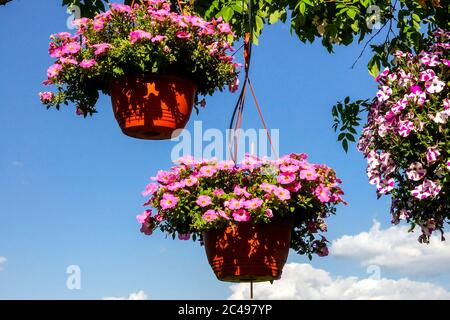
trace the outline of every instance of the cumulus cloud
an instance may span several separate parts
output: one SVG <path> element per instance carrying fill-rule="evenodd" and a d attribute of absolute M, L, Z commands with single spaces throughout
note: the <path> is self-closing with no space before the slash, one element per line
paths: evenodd
<path fill-rule="evenodd" d="M 1 271 L 4 264 L 6 263 L 7 259 L 5 257 L 1 256 L 0 257 L 0 271 Z"/>
<path fill-rule="evenodd" d="M 129 294 L 129 296 L 117 297 L 103 297 L 102 300 L 147 300 L 147 296 L 145 292 L 143 290 L 137 291 L 139 292 Z"/>
<path fill-rule="evenodd" d="M 447 241 L 440 241 L 440 234 L 433 236 L 429 245 L 421 244 L 417 241 L 418 234 L 409 232 L 407 226 L 395 226 L 385 229 L 381 229 L 379 222 L 375 221 L 369 232 L 362 232 L 354 236 L 346 235 L 334 241 L 333 241 L 330 251 L 333 256 L 352 259 L 360 262 L 362 266 L 375 265 L 395 270 L 408 275 L 428 276 L 450 274 L 450 233 L 445 234 Z"/>
<path fill-rule="evenodd" d="M 285 266 L 282 279 L 278 281 L 275 281 L 273 285 L 269 283 L 258 283 L 254 285 L 254 297 L 257 299 L 296 299 L 315 300 L 338 299 L 342 300 L 367 299 L 450 299 L 450 292 L 439 286 L 428 282 L 418 282 L 407 279 L 402 279 L 396 280 L 383 278 L 381 279 L 362 279 L 355 277 L 334 277 L 327 271 L 315 268 L 308 264 L 290 263 Z M 249 299 L 249 284 L 242 283 L 230 286 L 232 293 L 229 299 Z"/>

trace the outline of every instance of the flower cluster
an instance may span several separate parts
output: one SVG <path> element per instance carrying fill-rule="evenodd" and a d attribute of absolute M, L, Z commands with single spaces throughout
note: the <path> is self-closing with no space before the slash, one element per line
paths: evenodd
<path fill-rule="evenodd" d="M 48 70 L 44 85 L 56 85 L 59 93 L 45 92 L 40 94 L 41 102 L 50 107 L 58 107 L 63 103 L 74 102 L 77 106 L 77 113 L 86 115 L 96 112 L 95 105 L 98 99 L 100 90 L 108 94 L 111 80 L 127 76 L 139 76 L 151 74 L 173 74 L 190 80 L 198 86 L 196 100 L 199 104 L 198 95 L 212 95 L 216 89 L 222 90 L 227 84 L 232 92 L 236 89 L 239 64 L 233 61 L 231 45 L 235 37 L 229 25 L 220 18 L 206 21 L 196 15 L 182 14 L 171 11 L 170 1 L 164 0 L 144 0 L 132 7 L 125 5 L 112 3 L 109 10 L 96 16 L 92 19 L 84 18 L 73 21 L 78 30 L 74 36 L 66 32 L 59 33 L 51 36 L 49 55 L 57 60 Z"/>
<path fill-rule="evenodd" d="M 409 222 L 413 229 L 417 224 L 423 231 L 418 241 L 427 242 L 434 229 L 443 232 L 444 224 L 450 220 L 450 93 L 450 32 L 438 29 L 430 41 L 428 50 L 414 54 L 406 52 L 396 52 L 392 69 L 386 68 L 376 79 L 379 84 L 379 90 L 369 111 L 368 122 L 359 141 L 358 149 L 365 154 L 368 164 L 367 173 L 371 184 L 376 185 L 378 195 L 392 194 L 392 217 L 395 224 L 402 220 Z"/>
<path fill-rule="evenodd" d="M 178 160 L 176 166 L 167 171 L 159 171 L 143 193 L 145 197 L 151 196 L 144 206 L 150 206 L 156 209 L 155 214 L 149 209 L 137 217 L 142 226 L 141 231 L 146 234 L 150 234 L 157 228 L 181 239 L 188 239 L 192 235 L 195 241 L 203 231 L 213 228 L 221 228 L 231 224 L 248 222 L 253 223 L 269 223 L 274 219 L 292 216 L 294 220 L 291 247 L 301 254 L 317 254 L 323 256 L 328 253 L 325 238 L 316 239 L 315 234 L 320 231 L 325 232 L 327 228 L 325 220 L 330 214 L 335 212 L 335 205 L 344 202 L 342 198 L 343 192 L 339 186 L 341 182 L 336 176 L 334 171 L 326 166 L 308 163 L 306 154 L 291 154 L 277 160 L 260 159 L 251 155 L 246 155 L 243 161 L 236 165 L 233 161 L 221 161 L 211 160 L 197 161 L 191 157 L 185 157 Z"/>

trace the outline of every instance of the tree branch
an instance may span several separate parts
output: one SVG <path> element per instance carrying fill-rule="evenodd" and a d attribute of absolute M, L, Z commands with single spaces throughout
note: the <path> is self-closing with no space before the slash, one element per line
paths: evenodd
<path fill-rule="evenodd" d="M 0 0 L 0 5 L 5 5 L 9 2 L 13 0 Z"/>

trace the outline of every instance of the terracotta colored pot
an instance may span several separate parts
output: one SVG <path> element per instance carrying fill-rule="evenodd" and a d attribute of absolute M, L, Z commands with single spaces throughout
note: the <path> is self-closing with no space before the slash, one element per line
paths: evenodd
<path fill-rule="evenodd" d="M 219 280 L 230 282 L 255 282 L 270 281 L 279 279 L 288 256 L 290 245 L 293 222 L 293 218 L 284 218 L 269 224 L 253 224 L 249 222 L 239 223 L 221 230 L 211 230 L 204 232 L 203 237 L 207 258 L 214 272 Z"/>
<path fill-rule="evenodd" d="M 152 75 L 147 77 L 125 77 L 119 80 L 112 81 L 110 84 L 110 94 L 114 113 L 117 121 L 124 134 L 133 137 L 142 139 L 153 140 L 169 139 L 173 136 L 179 135 L 174 130 L 184 128 L 190 116 L 194 102 L 197 86 L 193 83 L 189 81 L 175 76 Z"/>

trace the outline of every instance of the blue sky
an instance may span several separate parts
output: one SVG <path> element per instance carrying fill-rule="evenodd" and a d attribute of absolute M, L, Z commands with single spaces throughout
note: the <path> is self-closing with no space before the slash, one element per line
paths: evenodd
<path fill-rule="evenodd" d="M 223 299 L 230 295 L 229 285 L 216 280 L 198 243 L 174 241 L 159 234 L 148 237 L 141 235 L 134 215 L 141 212 L 143 199 L 140 193 L 155 171 L 170 167 L 170 155 L 175 141 L 145 141 L 128 138 L 121 133 L 113 117 L 109 97 L 103 96 L 98 103 L 99 113 L 87 119 L 76 116 L 74 106 L 48 111 L 40 104 L 37 93 L 44 89 L 41 84 L 51 60 L 47 53 L 49 34 L 66 30 L 67 15 L 58 1 L 32 1 L 16 0 L 0 10 L 0 38 L 3 42 L 0 52 L 0 120 L 0 256 L 8 259 L 0 272 L 0 299 L 97 299 L 107 296 L 124 296 L 143 289 L 150 299 Z M 347 95 L 357 98 L 372 97 L 376 91 L 376 84 L 366 70 L 370 52 L 365 53 L 354 69 L 349 69 L 363 46 L 338 47 L 332 56 L 319 44 L 301 44 L 281 23 L 265 29 L 259 45 L 253 51 L 251 77 L 268 124 L 272 128 L 280 128 L 280 153 L 307 152 L 312 162 L 325 163 L 334 168 L 343 180 L 348 206 L 339 207 L 337 216 L 330 218 L 327 238 L 334 240 L 346 235 L 355 235 L 370 229 L 374 219 L 380 221 L 382 230 L 390 226 L 388 199 L 376 200 L 374 188 L 367 183 L 364 158 L 352 146 L 348 155 L 343 152 L 331 127 L 330 106 Z M 187 129 L 193 128 L 194 119 L 203 121 L 203 128 L 227 129 L 236 96 L 224 91 L 207 99 L 207 108 L 192 116 Z M 316 258 L 311 262 L 314 267 L 326 270 L 335 276 L 363 278 L 367 276 L 365 267 L 356 261 L 332 256 L 325 258 Z M 66 267 L 77 264 L 81 269 L 81 290 L 66 289 Z M 449 290 L 449 272 L 433 276 L 415 275 L 415 279 L 430 282 Z M 250 102 L 246 107 L 244 128 L 261 128 L 255 107 Z M 405 270 L 383 269 L 383 276 L 395 279 L 405 276 Z M 290 252 L 289 263 L 307 263 L 307 259 Z"/>

